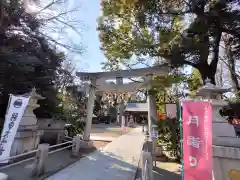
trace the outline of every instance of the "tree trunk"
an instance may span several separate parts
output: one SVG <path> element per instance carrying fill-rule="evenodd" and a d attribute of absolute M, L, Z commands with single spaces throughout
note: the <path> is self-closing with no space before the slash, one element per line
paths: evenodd
<path fill-rule="evenodd" d="M 233 86 L 235 91 L 240 91 L 239 77 L 238 76 L 236 72 L 236 68 L 235 70 L 236 65 L 234 57 L 232 50 L 232 43 L 231 36 L 225 36 L 223 39 L 226 50 L 225 50 L 228 67 L 229 70 L 232 83 Z M 238 97 L 240 97 L 240 94 L 238 93 L 235 95 Z"/>
<path fill-rule="evenodd" d="M 232 49 L 231 51 L 231 46 L 230 44 L 227 48 L 226 52 L 229 66 L 230 74 L 232 82 L 234 85 L 235 90 L 240 91 L 240 86 L 238 80 L 238 79 L 235 68 L 235 60 L 233 56 Z"/>
<path fill-rule="evenodd" d="M 216 71 L 216 70 L 212 69 L 216 67 L 210 66 L 207 62 L 203 64 L 202 64 L 197 68 L 199 71 L 201 75 L 203 82 L 203 84 L 206 84 L 206 80 L 209 79 L 210 79 L 210 82 L 215 85 L 216 85 L 215 75 Z"/>

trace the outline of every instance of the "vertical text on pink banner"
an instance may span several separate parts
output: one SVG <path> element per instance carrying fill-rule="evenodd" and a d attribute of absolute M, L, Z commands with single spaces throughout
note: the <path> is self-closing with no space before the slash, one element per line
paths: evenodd
<path fill-rule="evenodd" d="M 208 180 L 212 180 L 212 108 L 210 103 L 201 101 L 184 101 L 182 105 L 183 125 L 183 146 L 184 168 L 184 180 L 197 180 L 201 179 Z"/>

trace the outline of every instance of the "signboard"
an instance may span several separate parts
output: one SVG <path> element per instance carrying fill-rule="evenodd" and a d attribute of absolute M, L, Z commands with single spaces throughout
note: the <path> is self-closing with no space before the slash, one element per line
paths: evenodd
<path fill-rule="evenodd" d="M 8 105 L 8 109 L 5 118 L 4 125 L 1 136 L 0 143 L 0 159 L 1 162 L 2 163 L 7 163 L 8 161 L 9 160 L 3 161 L 1 161 L 6 159 L 9 158 L 12 144 L 14 139 L 21 120 L 28 103 L 29 99 L 29 97 L 25 97 L 10 95 L 9 103 Z"/>
<path fill-rule="evenodd" d="M 153 125 L 152 128 L 152 132 L 151 136 L 152 140 L 154 140 L 158 139 L 158 136 L 156 128 L 157 128 L 157 127 Z"/>
<path fill-rule="evenodd" d="M 176 118 L 177 112 L 177 108 L 176 104 L 166 104 L 166 116 L 169 118 Z"/>
<path fill-rule="evenodd" d="M 206 180 L 212 180 L 212 108 L 211 104 L 207 102 L 195 101 L 186 101 L 182 103 L 183 115 L 183 144 L 184 166 L 184 180 L 199 180 L 199 178 Z"/>

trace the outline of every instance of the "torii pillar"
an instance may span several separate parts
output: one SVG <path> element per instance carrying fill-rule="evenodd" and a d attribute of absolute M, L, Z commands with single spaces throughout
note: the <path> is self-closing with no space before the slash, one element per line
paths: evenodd
<path fill-rule="evenodd" d="M 148 111 L 148 128 L 149 136 L 151 139 L 152 135 L 152 125 L 156 124 L 157 116 L 157 112 L 155 96 L 154 95 L 149 93 L 149 89 L 150 90 L 152 89 L 152 85 L 151 84 L 153 75 L 149 74 L 151 75 L 147 75 L 146 79 L 148 80 L 146 81 L 150 83 L 147 88 L 147 95 Z"/>
<path fill-rule="evenodd" d="M 123 117 L 124 107 L 124 101 L 122 97 L 121 98 L 121 99 L 118 105 L 119 109 L 118 107 L 119 112 L 118 110 L 119 116 L 118 115 L 119 118 L 119 123 L 121 126 L 123 118 L 121 117 Z M 119 87 L 123 85 L 123 78 L 121 77 L 116 77 L 116 81 L 117 89 L 117 91 Z"/>
<path fill-rule="evenodd" d="M 85 141 L 90 141 L 90 137 L 92 122 L 93 113 L 95 97 L 96 97 L 95 94 L 96 89 L 94 85 L 91 83 L 93 83 L 92 80 L 90 85 L 89 86 L 88 91 L 88 95 L 87 112 L 87 117 L 85 126 L 84 130 L 83 139 Z"/>

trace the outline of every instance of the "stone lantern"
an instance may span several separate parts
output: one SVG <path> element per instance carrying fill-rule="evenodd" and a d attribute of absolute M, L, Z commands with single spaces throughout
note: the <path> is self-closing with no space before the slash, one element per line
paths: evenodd
<path fill-rule="evenodd" d="M 222 107 L 228 104 L 226 101 L 221 100 L 221 95 L 232 90 L 229 88 L 224 88 L 216 86 L 211 84 L 209 80 L 206 80 L 206 85 L 198 90 L 197 95 L 202 96 L 202 98 L 208 101 L 212 104 L 212 156 L 213 170 L 212 175 L 213 173 L 213 179 L 220 180 L 224 180 L 232 177 L 229 176 L 235 177 L 236 174 L 231 174 L 232 170 L 238 172 L 237 169 L 239 167 L 240 155 L 240 139 L 236 137 L 236 134 L 233 126 L 228 123 L 220 114 L 219 112 Z"/>
<path fill-rule="evenodd" d="M 213 138 L 220 137 L 236 137 L 235 131 L 233 126 L 228 123 L 220 114 L 219 112 L 222 107 L 228 104 L 227 102 L 222 100 L 221 97 L 222 94 L 230 91 L 231 89 L 232 88 L 227 88 L 219 87 L 215 85 L 211 84 L 209 79 L 207 79 L 206 82 L 205 86 L 201 87 L 197 92 L 197 96 L 201 96 L 203 100 L 208 100 L 212 105 L 212 132 Z"/>
<path fill-rule="evenodd" d="M 26 108 L 23 116 L 20 122 L 19 127 L 14 140 L 11 150 L 11 156 L 19 154 L 33 150 L 37 148 L 40 140 L 41 135 L 43 135 L 43 130 L 38 130 L 37 119 L 34 113 L 33 114 L 33 110 L 39 107 L 40 105 L 36 104 L 39 99 L 44 99 L 43 97 L 36 93 L 36 89 L 35 88 L 29 93 L 24 95 L 29 96 L 30 94 L 30 98 L 28 104 Z"/>

